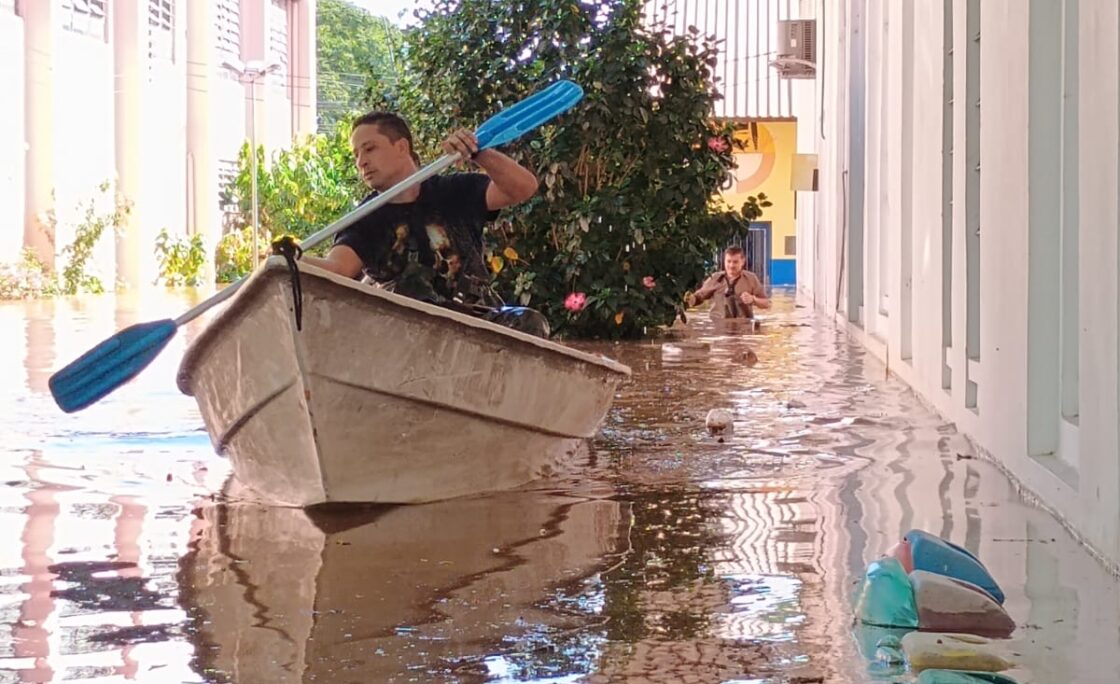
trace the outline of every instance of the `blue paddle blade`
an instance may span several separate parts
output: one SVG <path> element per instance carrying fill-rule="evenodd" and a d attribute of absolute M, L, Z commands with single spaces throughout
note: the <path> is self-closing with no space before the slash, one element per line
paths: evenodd
<path fill-rule="evenodd" d="M 134 377 L 155 358 L 175 334 L 178 326 L 172 319 L 154 321 L 136 324 L 118 332 L 52 375 L 49 380 L 49 388 L 58 406 L 67 413 L 78 411 L 96 402 Z"/>
<path fill-rule="evenodd" d="M 512 141 L 570 109 L 583 98 L 583 90 L 578 84 L 567 80 L 560 80 L 541 91 L 527 98 L 491 117 L 476 130 L 480 150 L 495 147 Z"/>

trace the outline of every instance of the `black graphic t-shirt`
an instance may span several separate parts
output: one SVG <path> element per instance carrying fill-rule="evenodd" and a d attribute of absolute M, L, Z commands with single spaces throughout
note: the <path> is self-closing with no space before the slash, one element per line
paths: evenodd
<path fill-rule="evenodd" d="M 404 277 L 409 279 L 418 271 L 423 271 L 440 297 L 450 298 L 461 286 L 465 276 L 484 283 L 490 281 L 482 251 L 483 225 L 499 214 L 486 208 L 486 191 L 490 181 L 487 175 L 476 173 L 456 173 L 430 178 L 421 183 L 419 198 L 412 203 L 387 204 L 336 236 L 334 244 L 348 246 L 356 252 L 363 264 L 363 273 L 375 281 L 392 286 Z M 377 196 L 373 193 L 363 200 L 363 204 Z"/>

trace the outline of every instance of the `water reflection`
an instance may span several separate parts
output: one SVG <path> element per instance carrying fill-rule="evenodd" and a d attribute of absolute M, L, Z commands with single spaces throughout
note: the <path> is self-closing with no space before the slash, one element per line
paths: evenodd
<path fill-rule="evenodd" d="M 29 465 L 26 473 L 32 485 L 23 493 L 24 505 L 17 507 L 9 496 L 4 499 L 3 517 L 6 529 L 19 532 L 19 558 L 5 553 L 0 588 L 0 619 L 10 631 L 7 648 L 0 647 L 0 682 L 9 674 L 24 682 L 75 681 L 114 676 L 135 679 L 147 671 L 179 665 L 186 672 L 186 645 L 173 643 L 183 616 L 176 606 L 174 580 L 165 571 L 166 563 L 176 557 L 177 520 L 128 496 L 113 496 L 103 501 L 90 500 L 77 489 L 38 482 L 35 465 Z M 167 546 L 160 550 L 140 542 L 145 537 L 163 537 Z"/>
<path fill-rule="evenodd" d="M 851 624 L 850 602 L 863 568 L 913 526 L 942 535 L 980 555 L 1007 593 L 1006 607 L 1021 627 L 1014 636 L 1020 682 L 1116 682 L 1120 675 L 1120 598 L 1115 581 L 1048 514 L 1025 505 L 998 468 L 975 458 L 967 440 L 934 414 L 843 333 L 779 295 L 769 319 L 757 331 L 720 328 L 700 317 L 664 338 L 640 343 L 578 345 L 618 359 L 635 369 L 598 436 L 568 471 L 508 494 L 413 507 L 314 511 L 266 508 L 221 499 L 229 465 L 213 453 L 192 400 L 177 393 L 173 377 L 183 348 L 200 325 L 189 326 L 139 379 L 79 415 L 60 415 L 45 389 L 50 372 L 122 326 L 180 312 L 200 295 L 151 292 L 139 296 L 0 305 L 0 325 L 15 334 L 0 340 L 0 377 L 9 389 L 0 402 L 0 682 L 96 681 L 259 682 L 313 681 L 864 682 L 870 675 Z M 703 420 L 712 407 L 730 411 L 735 429 L 722 444 L 709 436 Z"/>
<path fill-rule="evenodd" d="M 423 672 L 434 678 L 480 671 L 478 664 L 504 648 L 548 640 L 579 625 L 586 611 L 557 611 L 538 606 L 556 591 L 570 600 L 581 592 L 602 592 L 601 584 L 592 577 L 627 538 L 626 507 L 616 501 L 529 493 L 391 508 L 306 513 L 301 510 L 234 505 L 202 508 L 192 532 L 191 551 L 182 559 L 179 577 L 182 604 L 191 617 L 189 630 L 196 645 L 194 669 L 217 682 L 387 681 L 406 672 Z"/>

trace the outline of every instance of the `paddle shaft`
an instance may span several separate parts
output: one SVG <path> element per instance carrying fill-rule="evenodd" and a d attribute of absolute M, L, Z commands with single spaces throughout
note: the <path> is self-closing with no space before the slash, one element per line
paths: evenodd
<path fill-rule="evenodd" d="M 386 191 L 340 218 L 331 224 L 301 241 L 301 248 L 309 249 L 332 237 L 386 204 L 403 192 L 446 169 L 462 157 L 459 153 L 445 155 L 402 180 Z M 233 296 L 248 279 L 248 274 L 184 313 L 174 320 L 176 325 L 180 326 L 196 318 L 211 308 Z"/>

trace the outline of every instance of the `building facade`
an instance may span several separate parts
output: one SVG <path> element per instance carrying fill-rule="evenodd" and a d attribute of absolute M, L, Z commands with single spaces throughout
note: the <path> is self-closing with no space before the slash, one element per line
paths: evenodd
<path fill-rule="evenodd" d="M 257 141 L 271 148 L 288 144 L 294 136 L 315 131 L 315 0 L 0 0 L 0 84 L 11 104 L 0 109 L 0 198 L 7 210 L 0 222 L 0 261 L 16 261 L 27 247 L 50 267 L 72 239 L 79 206 L 99 197 L 99 186 L 109 182 L 133 208 L 116 234 L 102 239 L 95 265 L 104 282 L 137 288 L 156 278 L 155 237 L 163 228 L 173 235 L 202 234 L 212 247 L 223 225 L 218 188 L 235 168 L 239 148 L 248 137 L 250 101 L 255 100 Z M 245 63 L 274 64 L 271 74 L 252 80 L 242 74 Z"/>
<path fill-rule="evenodd" d="M 646 23 L 654 27 L 662 24 L 678 36 L 698 35 L 718 40 L 719 52 L 712 74 L 723 97 L 716 104 L 713 118 L 734 124 L 738 145 L 734 154 L 737 166 L 720 197 L 732 209 L 739 210 L 749 196 L 764 193 L 772 204 L 744 238 L 751 267 L 768 285 L 789 286 L 795 284 L 797 244 L 794 206 L 797 197 L 791 182 L 791 167 L 796 148 L 798 123 L 793 108 L 793 81 L 781 79 L 769 65 L 778 48 L 778 20 L 797 18 L 798 6 L 790 0 L 651 0 L 645 4 Z"/>
<path fill-rule="evenodd" d="M 802 16 L 815 17 L 818 37 L 817 80 L 794 84 L 794 110 L 799 120 L 815 122 L 798 128 L 798 150 L 818 154 L 819 192 L 798 194 L 798 296 L 847 326 L 880 358 L 1114 566 L 1120 562 L 1120 376 L 1118 288 L 1120 167 L 1120 5 L 1111 0 L 928 0 L 920 2 L 802 0 Z"/>

